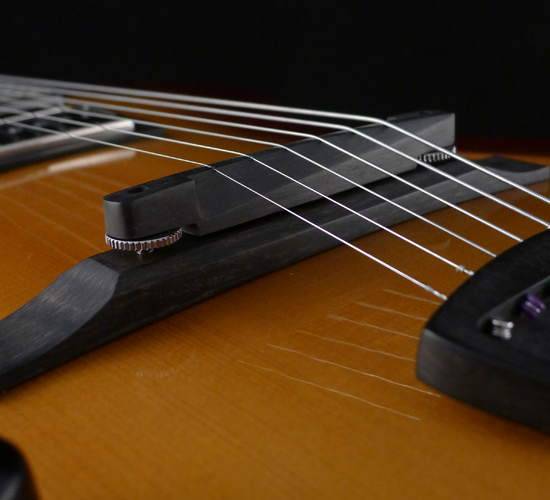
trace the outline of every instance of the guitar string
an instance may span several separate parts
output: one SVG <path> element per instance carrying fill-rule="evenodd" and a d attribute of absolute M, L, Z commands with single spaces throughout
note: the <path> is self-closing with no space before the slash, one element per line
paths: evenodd
<path fill-rule="evenodd" d="M 243 187 L 245 187 L 244 185 Z M 291 211 L 291 213 L 292 213 L 292 212 Z"/>
<path fill-rule="evenodd" d="M 343 152 L 356 159 L 400 181 L 406 183 L 415 189 L 422 192 L 455 209 L 473 218 L 479 222 L 509 237 L 517 242 L 521 242 L 522 239 L 508 231 L 504 230 L 484 219 L 474 215 L 467 211 L 449 202 L 426 191 L 411 183 L 407 182 L 398 176 L 339 147 L 319 137 L 309 134 L 303 134 L 292 132 L 289 135 L 298 135 L 322 141 L 324 143 Z M 547 222 L 504 201 L 470 184 L 427 164 L 402 152 L 401 155 L 426 167 L 432 171 L 464 186 L 485 197 L 497 202 L 497 203 L 540 223 L 546 227 L 550 227 Z M 373 139 L 373 141 L 385 148 L 394 151 L 399 151 L 379 141 Z M 77 100 L 73 100 L 69 98 L 67 101 L 77 103 L 82 102 Z M 229 122 L 218 122 L 225 123 L 230 126 L 236 126 Z M 115 109 L 115 106 L 103 106 L 108 108 Z M 275 133 L 278 129 L 271 129 Z M 88 103 L 93 105 L 98 103 Z M 175 115 L 181 118 L 181 115 Z"/>
<path fill-rule="evenodd" d="M 84 92 L 54 88 L 43 90 L 27 85 L 22 86 L 31 90 L 39 90 L 47 92 L 99 99 L 113 101 L 117 101 L 191 111 L 195 111 L 257 119 L 321 127 L 347 131 L 360 136 L 424 167 L 495 202 L 550 229 L 550 223 L 540 218 L 447 173 L 419 159 L 413 157 L 354 128 L 338 124 L 255 113 L 243 112 L 203 106 L 186 105 L 148 100 L 148 99 L 113 96 L 107 94 Z M 549 199 L 499 175 L 480 166 L 475 163 L 456 155 L 459 160 L 511 186 L 526 192 L 542 201 L 550 203 Z M 432 145 L 430 142 L 389 122 L 382 120 L 374 119 L 378 121 L 366 120 L 375 123 L 380 123 L 422 142 Z M 451 152 L 439 146 L 436 148 L 446 153 Z"/>
<path fill-rule="evenodd" d="M 370 376 L 370 375 L 369 374 L 369 376 Z"/>
<path fill-rule="evenodd" d="M 298 156 L 303 159 L 344 180 L 356 187 L 400 209 L 450 235 L 493 257 L 497 255 L 482 246 L 432 221 L 396 202 L 379 194 L 356 182 L 330 169 L 290 148 L 283 144 L 267 141 L 252 139 L 246 137 L 223 134 L 213 132 L 170 125 L 136 119 L 132 118 L 135 123 L 152 126 L 161 126 L 169 129 L 216 137 L 240 141 L 244 141 L 262 145 L 283 148 L 287 151 Z M 65 113 L 97 117 L 104 119 L 114 120 L 113 116 L 102 113 L 93 112 L 88 110 L 84 111 L 62 106 L 60 110 Z M 55 108 L 50 108 L 45 111 L 44 116 L 42 110 L 39 113 L 41 117 L 51 114 Z M 405 182 L 418 191 L 424 192 L 424 190 L 411 183 Z M 26 119 L 24 114 L 12 118 L 17 121 Z M 399 180 L 402 180 L 398 176 L 394 176 Z M 454 208 L 456 208 L 454 204 L 450 204 Z M 104 127 L 110 130 L 109 126 Z"/>
<path fill-rule="evenodd" d="M 457 271 L 462 272 L 470 276 L 475 274 L 463 265 L 458 264 L 440 255 L 412 240 L 400 234 L 368 217 L 333 199 L 328 196 L 267 164 L 250 155 L 235 151 L 222 148 L 193 143 L 166 138 L 156 137 L 157 140 L 222 152 L 248 158 L 276 173 L 290 180 L 294 183 L 309 190 L 319 196 L 361 218 L 381 229 L 426 253 L 452 267 Z M 84 122 L 58 118 L 53 118 L 54 121 L 64 123 L 70 123 L 74 125 L 88 125 Z M 139 137 L 151 138 L 150 134 L 144 134 L 131 131 L 123 131 L 128 134 Z M 9 111 L 22 111 L 24 110 L 4 106 L 0 106 L 0 110 Z M 39 117 L 45 120 L 52 120 L 51 116 Z M 37 118 L 37 114 L 32 111 L 27 113 Z M 13 125 L 22 125 L 19 121 Z"/>
<path fill-rule="evenodd" d="M 388 171 L 333 144 L 321 137 L 309 134 L 292 131 L 247 125 L 224 121 L 212 120 L 166 113 L 154 112 L 140 108 L 135 108 L 111 105 L 101 103 L 102 107 L 109 109 L 130 112 L 140 112 L 148 114 L 169 116 L 181 119 L 221 124 L 232 127 L 246 128 L 309 138 L 321 141 L 327 145 L 336 149 L 400 181 L 406 183 L 412 187 L 465 214 L 513 239 L 519 243 L 522 239 L 507 231 L 502 230 L 484 219 L 443 200 L 411 183 L 407 183 L 404 179 Z M 424 162 L 369 136 L 365 136 L 370 140 L 383 147 L 423 166 L 436 173 L 462 185 L 476 192 L 482 196 L 497 202 L 497 203 L 540 223 L 546 227 L 550 227 L 547 222 L 504 201 L 476 187 Z M 97 106 L 98 102 L 83 101 L 76 99 L 66 98 L 65 101 L 72 104 L 83 104 Z M 348 129 L 363 136 L 364 134 L 353 129 Z M 317 122 L 318 127 L 323 125 Z M 337 125 L 332 128 L 339 128 Z"/>
<path fill-rule="evenodd" d="M 463 236 L 411 210 L 405 206 L 400 204 L 337 172 L 332 170 L 312 159 L 307 157 L 284 144 L 268 141 L 253 139 L 242 136 L 237 136 L 213 132 L 197 129 L 193 129 L 147 121 L 131 118 L 135 123 L 143 125 L 159 125 L 168 129 L 220 138 L 253 143 L 266 146 L 282 148 L 286 151 L 299 157 L 360 189 L 388 203 L 422 221 L 451 236 L 460 240 L 492 257 L 496 257 L 496 254 Z M 80 115 L 88 115 L 105 119 L 110 115 L 88 111 L 75 110 L 65 106 L 61 106 L 62 112 Z M 417 191 L 423 192 L 424 190 L 411 183 L 406 183 L 415 187 Z M 154 138 L 150 135 L 146 135 L 147 138 Z M 394 176 L 399 180 L 401 180 L 398 176 Z"/>
<path fill-rule="evenodd" d="M 380 259 L 318 225 L 290 209 L 280 204 L 261 193 L 233 178 L 211 165 L 195 161 L 139 149 L 121 144 L 75 135 L 68 132 L 60 132 L 17 122 L 12 125 L 20 127 L 58 135 L 66 135 L 75 139 L 129 150 L 184 162 L 207 167 L 231 181 L 266 200 L 274 205 L 336 240 L 386 268 L 432 294 L 443 300 L 447 300 L 447 296 L 431 286 L 424 283 L 409 275 L 397 268 Z M 7 124 L 6 120 L 0 118 L 0 123 Z"/>
<path fill-rule="evenodd" d="M 179 101 L 213 105 L 235 107 L 247 109 L 325 117 L 330 118 L 374 123 L 387 126 L 425 144 L 434 149 L 483 172 L 524 192 L 546 203 L 550 203 L 550 199 L 528 188 L 503 177 L 496 173 L 432 142 L 397 126 L 390 121 L 370 116 L 351 114 L 347 113 L 331 112 L 301 108 L 224 99 L 211 98 L 181 94 L 114 87 L 110 86 L 87 84 L 5 75 L 0 75 L 0 83 L 4 80 L 11 81 L 31 83 L 40 86 L 40 89 L 47 88 L 54 86 L 70 89 L 85 90 L 95 92 L 100 91 L 120 95 L 129 95 Z"/>
<path fill-rule="evenodd" d="M 550 199 L 497 173 L 442 147 L 431 142 L 388 121 L 368 116 L 355 115 L 277 106 L 264 105 L 251 103 L 244 103 L 240 101 L 227 101 L 228 105 L 258 109 L 266 109 L 297 114 L 308 114 L 314 116 L 323 116 L 382 124 L 429 146 L 490 176 L 495 178 L 544 202 L 550 203 Z M 155 105 L 163 107 L 173 107 L 177 109 L 184 109 L 226 114 L 237 116 L 253 117 L 261 119 L 281 121 L 289 123 L 299 123 L 305 121 L 268 115 L 223 111 L 205 107 L 199 107 L 179 106 L 175 104 L 155 101 L 147 101 L 143 99 L 132 99 L 118 96 L 114 97 L 108 96 L 98 93 L 94 94 L 63 89 L 53 88 L 47 88 L 46 92 L 61 93 L 68 93 L 72 95 L 90 96 L 96 98 L 139 103 L 147 105 Z M 318 122 L 306 121 L 306 123 L 349 131 L 357 134 L 382 146 L 383 143 L 355 129 L 327 122 Z M 507 208 L 515 211 L 550 228 L 550 223 L 534 216 L 510 204 L 506 204 Z M 191 100 L 195 102 L 211 100 L 208 98 L 192 98 L 192 96 L 181 96 L 181 100 Z M 384 146 L 396 153 L 406 157 L 406 154 L 388 145 Z M 418 163 L 426 168 L 432 169 L 432 167 L 420 161 Z M 486 193 L 490 199 L 499 203 L 498 198 L 494 199 Z M 36 88 L 26 84 L 26 88 Z M 39 91 L 44 91 L 45 87 L 40 87 Z M 138 94 L 141 91 L 133 91 Z M 439 171 L 440 175 L 446 175 Z M 478 193 L 483 196 L 483 192 Z M 468 186 L 467 182 L 463 185 Z"/>
<path fill-rule="evenodd" d="M 274 128 L 256 126 L 232 122 L 193 117 L 178 114 L 168 113 L 123 106 L 112 105 L 101 103 L 102 107 L 112 110 L 127 112 L 134 112 L 141 113 L 168 118 L 174 118 L 187 121 L 193 121 L 255 130 L 288 135 L 292 135 L 319 140 L 328 146 L 338 150 L 369 166 L 378 170 L 395 179 L 453 209 L 458 211 L 471 218 L 493 229 L 518 242 L 524 241 L 521 238 L 478 216 L 426 190 L 379 166 L 329 142 L 314 135 Z M 214 136 L 215 134 L 199 130 L 173 126 L 159 123 L 140 120 L 134 120 L 135 122 L 150 125 L 161 126 L 177 130 Z M 76 104 L 97 105 L 97 102 L 83 101 L 69 98 L 65 100 L 72 104 Z M 243 140 L 251 142 L 256 142 L 247 138 L 236 136 L 230 136 L 237 140 Z M 100 114 L 95 114 L 103 118 L 112 119 L 112 115 Z M 283 145 L 275 143 L 270 144 L 283 147 Z M 91 114 L 87 111 L 80 114 Z M 72 110 L 74 114 L 80 111 Z"/>

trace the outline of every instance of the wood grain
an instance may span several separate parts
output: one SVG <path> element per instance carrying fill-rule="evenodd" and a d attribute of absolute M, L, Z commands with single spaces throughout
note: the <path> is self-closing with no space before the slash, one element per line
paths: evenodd
<path fill-rule="evenodd" d="M 413 362 L 422 325 L 437 306 L 437 299 L 345 248 L 338 248 L 263 278 L 191 308 L 85 356 L 0 396 L 0 433 L 18 445 L 28 458 L 42 499 L 260 498 L 345 499 L 528 498 L 547 498 L 549 485 L 550 437 L 488 415 L 439 394 L 415 379 Z M 104 249 L 101 201 L 104 194 L 181 170 L 181 164 L 139 155 L 85 168 L 55 170 L 50 162 L 2 174 L 0 178 L 0 220 L 3 242 L 0 248 L 0 318 L 27 302 L 69 266 Z M 379 232 L 360 240 L 358 244 L 449 294 L 465 278 Z M 397 226 L 397 230 L 476 270 L 488 257 L 415 220 Z M 429 217 L 498 252 L 510 246 L 512 242 L 451 211 L 443 209 Z M 525 238 L 542 228 L 481 199 L 463 205 Z M 514 191 L 500 196 L 548 219 L 548 208 Z M 207 163 L 220 158 L 202 151 L 199 160 Z M 158 144 L 150 147 L 173 153 L 174 146 Z M 63 159 L 89 158 L 92 164 L 95 152 Z M 535 187 L 548 195 L 548 183 Z"/>

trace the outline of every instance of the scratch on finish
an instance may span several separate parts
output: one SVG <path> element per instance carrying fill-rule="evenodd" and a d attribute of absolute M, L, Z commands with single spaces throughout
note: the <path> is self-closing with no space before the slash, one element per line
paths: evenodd
<path fill-rule="evenodd" d="M 418 341 L 418 338 L 412 335 L 407 334 L 389 329 L 374 325 L 366 323 L 353 320 L 339 316 L 328 314 L 327 317 L 338 321 L 347 322 L 380 330 L 397 335 L 413 339 Z"/>
<path fill-rule="evenodd" d="M 165 378 L 170 376 L 174 373 L 168 370 L 163 371 L 150 372 L 138 371 L 136 372 L 136 376 L 143 378 Z"/>
<path fill-rule="evenodd" d="M 383 289 L 384 292 L 393 294 L 412 299 L 426 302 L 440 306 L 441 304 L 442 306 L 442 302 L 433 301 L 428 299 L 422 298 L 407 294 L 387 289 Z"/>
<path fill-rule="evenodd" d="M 365 307 L 366 307 L 378 310 L 395 314 L 404 316 L 410 318 L 419 320 L 423 321 L 427 321 L 429 319 L 428 318 L 411 315 L 402 312 L 377 306 L 371 304 L 367 304 L 362 302 L 355 302 L 355 304 Z"/>
<path fill-rule="evenodd" d="M 246 365 L 276 374 L 289 379 L 319 388 L 323 390 L 341 395 L 353 399 L 360 401 L 376 408 L 384 410 L 392 413 L 401 416 L 418 421 L 421 419 L 377 404 L 359 397 L 339 391 L 335 389 L 324 387 L 309 381 L 296 378 L 291 376 L 269 368 L 256 365 L 240 360 L 236 360 L 239 362 Z"/>
<path fill-rule="evenodd" d="M 269 346 L 281 350 L 297 354 L 303 356 L 312 360 L 327 364 L 350 371 L 357 373 L 361 375 L 373 378 L 395 385 L 405 388 L 410 389 L 429 395 L 437 397 L 442 397 L 437 394 L 409 385 L 400 383 L 377 375 L 365 372 L 341 365 L 328 360 L 323 359 L 314 357 L 304 353 L 291 349 L 283 347 L 270 344 L 266 344 Z"/>
<path fill-rule="evenodd" d="M 10 196 L 5 194 L 1 194 L 0 196 L 8 199 L 15 204 L 19 206 L 25 210 L 33 215 L 33 216 L 46 222 L 48 225 L 56 227 L 63 232 L 67 233 L 71 233 L 71 237 L 81 242 L 94 249 L 94 250 L 103 251 L 104 249 L 100 247 L 95 245 L 86 239 L 77 234 L 73 233 L 66 227 L 44 216 L 38 212 L 30 208 L 23 203 L 19 201 L 14 199 Z"/>
<path fill-rule="evenodd" d="M 103 209 L 101 203 L 93 202 L 85 199 L 66 189 L 53 184 L 48 181 L 41 180 L 36 182 L 38 182 L 48 187 L 48 189 L 55 190 L 62 193 L 68 197 L 72 198 L 76 200 L 81 204 L 85 204 L 99 211 L 103 212 Z M 60 178 L 56 178 L 56 180 L 63 180 Z"/>
<path fill-rule="evenodd" d="M 20 224 L 14 219 L 3 212 L 0 212 L 0 215 L 6 219 L 20 230 L 45 243 L 49 246 L 55 249 L 57 253 L 62 255 L 72 261 L 78 263 L 79 261 L 73 257 L 67 254 L 59 247 L 51 242 L 31 231 L 27 229 Z"/>
<path fill-rule="evenodd" d="M 103 232 L 104 226 L 95 222 L 89 218 L 83 216 L 79 214 L 69 211 L 64 207 L 58 203 L 43 196 L 38 194 L 33 194 L 34 197 L 39 198 L 41 202 L 47 204 L 51 206 L 59 209 L 64 212 L 63 216 L 67 216 L 73 219 L 77 219 L 89 225 L 99 228 Z"/>
<path fill-rule="evenodd" d="M 120 190 L 128 187 L 128 185 L 123 182 L 117 181 L 113 179 L 87 171 L 79 171 L 75 173 L 76 175 L 90 179 L 107 183 L 114 187 L 115 189 Z"/>
<path fill-rule="evenodd" d="M 307 335 L 311 336 L 331 342 L 337 343 L 350 346 L 364 350 L 370 352 L 380 354 L 391 357 L 406 361 L 415 362 L 414 358 L 409 358 L 400 356 L 383 351 L 372 349 L 344 341 L 339 340 L 325 337 L 308 332 L 301 330 L 297 330 L 297 332 Z"/>
<path fill-rule="evenodd" d="M 0 190 L 8 189 L 19 185 L 28 183 L 46 176 L 51 175 L 45 170 L 37 172 L 21 177 L 20 177 L 15 180 L 8 181 L 4 181 L 0 182 Z"/>
<path fill-rule="evenodd" d="M 82 189 L 88 190 L 88 191 L 101 196 L 105 196 L 106 192 L 105 190 L 88 185 L 83 183 L 78 180 L 72 179 L 65 177 L 57 179 L 59 180 L 66 183 L 74 185 Z"/>

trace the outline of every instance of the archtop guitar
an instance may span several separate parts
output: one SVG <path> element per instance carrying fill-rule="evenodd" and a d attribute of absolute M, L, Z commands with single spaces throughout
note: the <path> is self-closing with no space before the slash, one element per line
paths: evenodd
<path fill-rule="evenodd" d="M 0 279 L 0 434 L 25 454 L 26 467 L 12 447 L 5 450 L 6 498 L 79 499 L 101 498 L 424 499 L 449 498 L 547 498 L 550 483 L 544 471 L 550 466 L 550 387 L 547 303 L 550 297 L 547 230 L 550 218 L 547 157 L 457 156 L 453 114 L 423 111 L 386 119 L 7 76 L 0 78 Z"/>

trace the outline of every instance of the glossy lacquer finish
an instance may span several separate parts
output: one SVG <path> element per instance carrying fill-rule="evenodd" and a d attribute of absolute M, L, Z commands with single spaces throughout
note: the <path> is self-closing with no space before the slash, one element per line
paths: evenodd
<path fill-rule="evenodd" d="M 26 454 L 41 499 L 126 498 L 130 499 L 231 498 L 348 498 L 547 498 L 549 488 L 550 438 L 525 427 L 496 418 L 442 395 L 415 379 L 415 359 L 421 327 L 439 306 L 437 299 L 347 248 L 339 247 L 203 302 L 86 355 L 3 394 L 0 399 L 0 432 Z M 0 179 L 0 223 L 3 231 L 0 249 L 0 317 L 7 316 L 43 290 L 64 270 L 105 249 L 101 200 L 106 194 L 182 170 L 182 164 L 116 150 L 102 150 L 4 173 Z M 358 245 L 449 295 L 466 277 L 398 241 L 389 234 L 379 232 L 359 240 Z M 396 230 L 473 269 L 481 267 L 490 257 L 416 220 L 397 225 Z M 429 216 L 498 253 L 511 246 L 513 241 L 447 209 Z M 525 238 L 543 228 L 482 199 L 465 203 L 465 207 Z M 548 207 L 515 191 L 500 196 L 542 217 L 548 217 Z M 185 154 L 206 163 L 221 159 L 217 154 L 160 144 L 155 149 L 168 154 Z M 548 194 L 548 185 L 540 182 L 535 189 Z"/>

